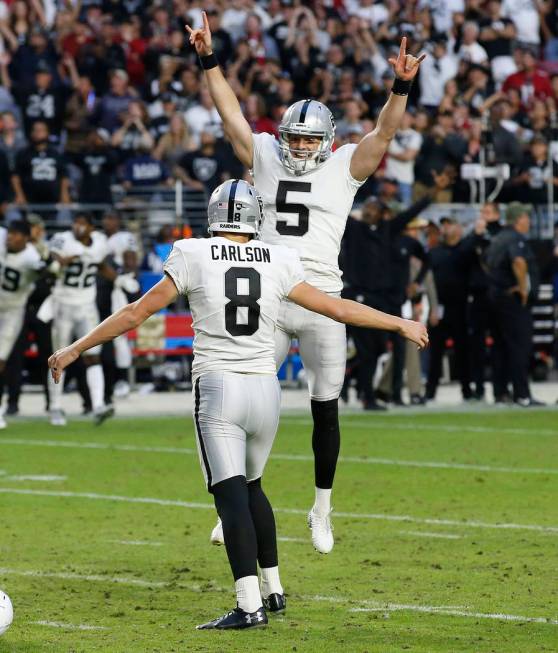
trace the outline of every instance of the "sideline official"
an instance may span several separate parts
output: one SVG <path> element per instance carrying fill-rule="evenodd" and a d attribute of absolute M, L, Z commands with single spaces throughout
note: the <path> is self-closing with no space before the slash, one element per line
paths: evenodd
<path fill-rule="evenodd" d="M 487 253 L 487 259 L 489 282 L 489 295 L 494 317 L 494 371 L 496 378 L 505 378 L 508 373 L 513 385 L 513 399 L 516 404 L 525 407 L 543 405 L 531 397 L 528 380 L 528 374 L 532 345 L 532 321 L 530 304 L 537 295 L 538 289 L 538 271 L 535 257 L 527 239 L 530 226 L 529 206 L 514 202 L 507 207 L 506 218 L 507 226 L 492 241 Z"/>

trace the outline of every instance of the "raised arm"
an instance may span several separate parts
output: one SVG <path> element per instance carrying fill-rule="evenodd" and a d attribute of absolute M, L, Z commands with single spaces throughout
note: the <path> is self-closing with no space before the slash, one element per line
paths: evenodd
<path fill-rule="evenodd" d="M 48 362 L 54 381 L 59 382 L 62 371 L 77 359 L 82 353 L 95 346 L 109 341 L 124 333 L 137 327 L 153 314 L 164 308 L 176 298 L 178 292 L 175 285 L 170 277 L 166 276 L 137 301 L 129 304 L 110 316 L 88 334 L 66 347 L 57 351 L 49 358 Z"/>
<path fill-rule="evenodd" d="M 242 112 L 238 99 L 222 73 L 212 49 L 211 33 L 206 13 L 203 11 L 203 28 L 194 30 L 186 24 L 186 28 L 190 34 L 190 43 L 194 45 L 197 53 L 202 60 L 209 91 L 222 120 L 226 136 L 231 143 L 238 158 L 248 169 L 253 167 L 253 141 L 251 129 Z"/>
<path fill-rule="evenodd" d="M 428 336 L 426 328 L 423 324 L 391 315 L 366 306 L 350 300 L 335 298 L 304 282 L 297 285 L 288 296 L 289 300 L 309 310 L 326 316 L 336 321 L 364 328 L 377 329 L 396 332 L 415 343 L 422 348 L 428 345 Z"/>
<path fill-rule="evenodd" d="M 399 127 L 406 108 L 407 101 L 408 87 L 418 72 L 419 66 L 426 55 L 424 54 L 417 58 L 411 55 L 406 54 L 406 37 L 402 37 L 398 59 L 388 59 L 394 68 L 396 78 L 392 93 L 380 113 L 376 127 L 373 131 L 362 139 L 353 154 L 350 166 L 350 173 L 354 179 L 362 181 L 369 177 L 377 168 L 387 150 L 389 144 Z"/>

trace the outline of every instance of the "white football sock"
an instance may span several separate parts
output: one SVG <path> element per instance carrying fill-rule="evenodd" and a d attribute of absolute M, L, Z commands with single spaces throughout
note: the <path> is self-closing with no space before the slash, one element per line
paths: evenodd
<path fill-rule="evenodd" d="M 104 406 L 104 400 L 105 382 L 102 367 L 99 363 L 86 367 L 86 378 L 91 398 L 93 411 L 96 411 L 100 409 Z"/>
<path fill-rule="evenodd" d="M 48 370 L 48 382 L 49 404 L 49 411 L 57 410 L 61 410 L 61 402 L 63 391 L 64 386 L 65 372 L 61 373 L 60 379 L 58 384 L 55 383 L 52 377 L 50 370 Z"/>
<path fill-rule="evenodd" d="M 283 594 L 283 588 L 280 581 L 278 566 L 260 569 L 261 573 L 261 594 L 263 598 L 267 598 L 272 594 L 276 593 L 279 594 Z"/>
<path fill-rule="evenodd" d="M 262 600 L 257 576 L 246 576 L 235 581 L 235 587 L 237 598 L 238 607 L 249 613 L 255 612 L 262 607 Z"/>
<path fill-rule="evenodd" d="M 332 489 L 324 489 L 316 487 L 315 492 L 314 512 L 321 516 L 326 516 L 330 512 L 331 508 L 331 497 Z"/>

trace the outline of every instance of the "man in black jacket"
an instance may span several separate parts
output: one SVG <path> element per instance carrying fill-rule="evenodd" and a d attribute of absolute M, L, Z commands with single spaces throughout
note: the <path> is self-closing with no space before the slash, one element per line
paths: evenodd
<path fill-rule="evenodd" d="M 391 218 L 388 208 L 371 198 L 363 205 L 361 220 L 349 217 L 343 241 L 341 266 L 343 270 L 345 287 L 343 291 L 343 297 L 350 298 L 379 310 L 384 310 L 390 307 L 399 314 L 401 306 L 400 271 L 401 261 L 394 263 L 397 246 L 401 247 L 401 234 L 407 224 L 431 203 L 430 197 L 424 197 L 406 210 Z M 364 408 L 368 410 L 377 410 L 382 408 L 377 404 L 372 385 L 373 378 L 379 356 L 385 351 L 386 340 L 382 331 L 351 328 L 350 333 L 356 346 L 358 359 L 358 384 L 362 396 Z M 436 176 L 438 185 L 443 186 L 450 181 L 445 175 Z"/>
<path fill-rule="evenodd" d="M 528 379 L 528 373 L 532 344 L 532 320 L 530 303 L 538 294 L 538 269 L 534 254 L 527 240 L 530 225 L 529 206 L 514 202 L 508 206 L 506 214 L 507 228 L 502 230 L 493 240 L 487 252 L 489 287 L 488 295 L 492 308 L 495 322 L 494 345 L 494 365 L 497 375 L 504 375 L 503 370 L 508 370 L 512 381 L 514 402 L 523 407 L 538 406 L 543 405 L 531 397 Z"/>
<path fill-rule="evenodd" d="M 468 316 L 471 375 L 475 386 L 474 397 L 479 400 L 484 399 L 484 391 L 485 373 L 487 362 L 486 338 L 488 334 L 493 335 L 492 313 L 488 293 L 489 282 L 487 273 L 486 254 L 492 240 L 501 230 L 499 206 L 492 202 L 488 202 L 481 207 L 479 218 L 475 223 L 474 232 L 465 238 L 466 245 L 473 249 L 468 280 Z M 492 376 L 495 398 L 503 398 L 506 379 L 497 379 L 493 369 Z"/>
<path fill-rule="evenodd" d="M 462 228 L 458 221 L 450 217 L 445 217 L 440 220 L 443 242 L 430 251 L 430 259 L 439 299 L 440 322 L 431 331 L 430 363 L 426 388 L 426 400 L 434 400 L 441 375 L 442 360 L 448 338 L 453 339 L 457 378 L 460 382 L 463 400 L 471 399 L 470 376 L 467 335 L 467 280 L 472 251 L 470 243 L 462 240 Z"/>

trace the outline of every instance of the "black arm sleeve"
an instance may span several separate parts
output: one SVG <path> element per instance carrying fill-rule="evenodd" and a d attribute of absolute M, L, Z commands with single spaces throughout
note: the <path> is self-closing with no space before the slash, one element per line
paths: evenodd
<path fill-rule="evenodd" d="M 432 198 L 427 196 L 419 200 L 404 211 L 399 213 L 386 223 L 389 230 L 392 236 L 397 234 L 404 230 L 407 224 L 425 209 L 429 206 L 432 201 Z"/>

